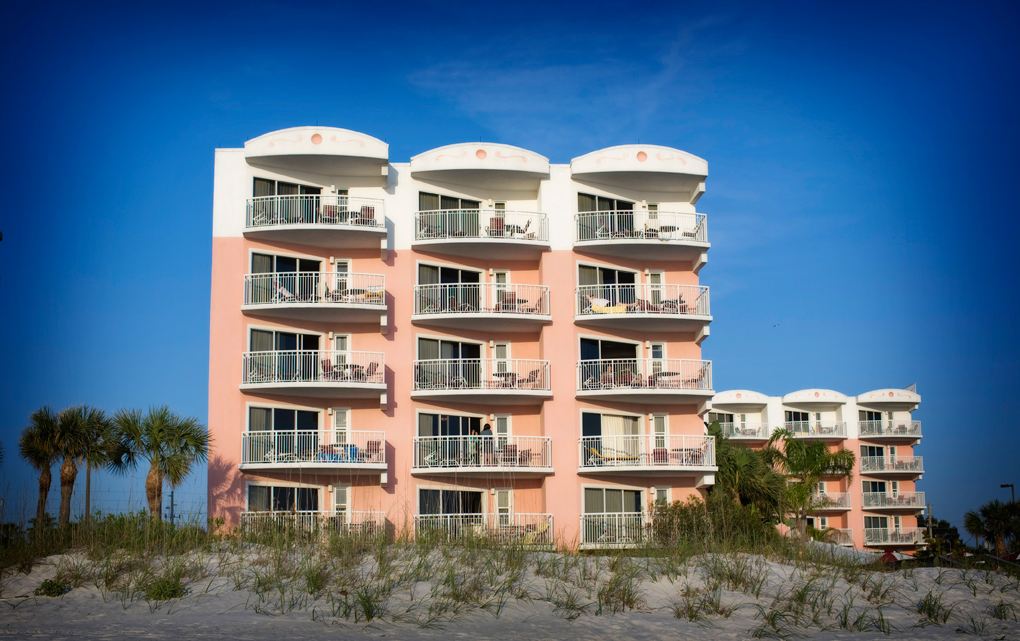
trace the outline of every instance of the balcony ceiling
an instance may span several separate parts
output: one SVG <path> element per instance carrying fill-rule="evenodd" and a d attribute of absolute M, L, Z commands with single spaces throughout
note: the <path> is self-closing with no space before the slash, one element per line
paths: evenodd
<path fill-rule="evenodd" d="M 539 182 L 549 177 L 549 161 L 544 156 L 523 148 L 497 143 L 476 142 L 448 145 L 423 152 L 411 158 L 410 171 L 414 177 L 431 182 L 467 185 L 484 190 L 488 189 L 537 190 Z"/>
<path fill-rule="evenodd" d="M 682 150 L 662 146 L 631 144 L 600 149 L 572 159 L 570 164 L 572 177 L 578 181 L 615 186 L 634 191 L 668 194 L 681 194 L 687 202 L 696 202 L 704 190 L 704 181 L 708 174 L 707 161 Z"/>
<path fill-rule="evenodd" d="M 279 130 L 267 133 L 245 142 L 244 147 L 245 156 L 249 164 L 269 168 L 307 172 L 329 176 L 362 177 L 379 177 L 384 175 L 383 169 L 388 163 L 388 144 L 367 134 L 340 128 L 303 126 Z"/>

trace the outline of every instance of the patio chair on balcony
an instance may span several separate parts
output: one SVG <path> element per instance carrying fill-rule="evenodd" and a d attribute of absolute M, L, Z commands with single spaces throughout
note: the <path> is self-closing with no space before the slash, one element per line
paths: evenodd
<path fill-rule="evenodd" d="M 272 301 L 274 304 L 299 302 L 298 297 L 291 292 L 282 284 L 277 284 Z"/>
<path fill-rule="evenodd" d="M 700 389 L 704 387 L 707 366 L 702 365 L 693 376 L 691 376 L 682 380 L 685 389 Z"/>
<path fill-rule="evenodd" d="M 534 529 L 526 533 L 521 541 L 523 545 L 529 545 L 546 544 L 546 534 L 549 530 L 549 526 L 548 522 L 543 522 Z"/>
<path fill-rule="evenodd" d="M 628 311 L 639 313 L 659 313 L 663 311 L 662 307 L 654 304 L 644 299 L 638 298 L 633 305 L 631 305 Z"/>
<path fill-rule="evenodd" d="M 588 447 L 587 466 L 619 465 L 628 464 L 639 464 L 641 458 L 639 454 L 635 454 L 619 451 L 612 448 L 606 448 L 598 449 L 594 447 Z"/>
<path fill-rule="evenodd" d="M 458 302 L 456 297 L 450 296 L 447 311 L 466 312 L 476 312 L 478 311 L 477 307 L 468 302 Z"/>
<path fill-rule="evenodd" d="M 531 389 L 537 389 L 539 386 L 539 381 L 541 374 L 541 369 L 534 369 L 529 372 L 528 376 L 517 381 L 517 387 L 525 387 Z"/>
<path fill-rule="evenodd" d="M 379 367 L 379 363 L 372 360 L 364 370 L 360 372 L 359 381 L 368 383 L 379 382 L 376 380 Z"/>
<path fill-rule="evenodd" d="M 351 218 L 350 223 L 352 225 L 374 226 L 376 224 L 375 215 L 375 206 L 363 205 L 356 216 Z"/>
<path fill-rule="evenodd" d="M 338 379 L 338 373 L 333 364 L 331 359 L 324 358 L 319 362 L 322 370 L 322 376 L 323 380 L 331 381 Z"/>
<path fill-rule="evenodd" d="M 499 453 L 498 465 L 502 467 L 519 465 L 518 454 L 518 448 L 516 444 L 506 444 Z"/>
<path fill-rule="evenodd" d="M 485 230 L 488 237 L 503 237 L 505 234 L 505 219 L 502 217 L 493 217 L 490 221 Z"/>
<path fill-rule="evenodd" d="M 378 440 L 370 440 L 366 442 L 366 446 L 362 453 L 362 462 L 367 463 L 383 463 L 383 456 L 382 441 Z"/>

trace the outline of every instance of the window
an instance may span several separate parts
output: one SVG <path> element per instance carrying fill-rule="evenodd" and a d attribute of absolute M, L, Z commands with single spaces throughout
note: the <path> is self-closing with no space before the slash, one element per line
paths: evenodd
<path fill-rule="evenodd" d="M 709 412 L 708 417 L 709 423 L 718 422 L 720 426 L 725 428 L 727 425 L 732 426 L 734 423 L 734 414 L 722 412 Z"/>
<path fill-rule="evenodd" d="M 891 496 L 895 497 L 899 496 L 899 481 L 891 481 L 890 486 L 891 484 Z"/>
<path fill-rule="evenodd" d="M 611 488 L 584 488 L 584 514 L 627 513 L 642 513 L 642 491 Z"/>
<path fill-rule="evenodd" d="M 496 342 L 493 347 L 493 353 L 495 372 L 503 373 L 510 371 L 510 344 L 506 342 Z"/>
<path fill-rule="evenodd" d="M 450 236 L 467 237 L 479 237 L 479 211 L 480 201 L 419 191 L 419 237 L 446 237 Z"/>
<path fill-rule="evenodd" d="M 253 181 L 253 196 L 256 197 L 280 195 L 318 195 L 323 191 L 321 187 L 292 183 L 288 182 L 256 177 Z M 346 195 L 347 189 L 337 191 Z"/>
<path fill-rule="evenodd" d="M 671 488 L 667 487 L 655 487 L 655 503 L 656 507 L 664 507 L 669 505 L 670 499 Z"/>
<path fill-rule="evenodd" d="M 319 417 L 318 411 L 304 410 L 285 408 L 277 408 L 257 407 L 251 406 L 249 410 L 248 432 L 293 430 L 308 431 L 314 431 L 318 429 Z"/>
<path fill-rule="evenodd" d="M 664 273 L 657 271 L 653 271 L 648 274 L 649 293 L 652 304 L 657 305 L 661 304 L 663 300 Z"/>
<path fill-rule="evenodd" d="M 809 516 L 806 520 L 808 528 L 809 527 L 816 530 L 823 530 L 828 529 L 828 517 L 822 516 Z"/>
<path fill-rule="evenodd" d="M 657 414 L 652 417 L 652 422 L 654 438 L 654 448 L 667 448 L 667 436 L 668 432 L 667 421 L 667 416 L 662 414 Z"/>
<path fill-rule="evenodd" d="M 632 304 L 636 302 L 635 284 L 637 279 L 636 272 L 586 265 L 578 265 L 578 279 L 580 303 L 580 309 L 587 310 L 594 301 L 589 299 L 603 299 L 605 306 L 614 306 L 620 304 Z"/>
<path fill-rule="evenodd" d="M 860 449 L 861 455 L 862 458 L 867 457 L 871 457 L 880 458 L 884 457 L 885 453 L 885 448 L 878 446 L 868 446 L 862 445 Z"/>
<path fill-rule="evenodd" d="M 806 424 L 810 422 L 810 415 L 808 412 L 787 410 L 785 413 L 785 420 L 787 423 Z"/>
<path fill-rule="evenodd" d="M 866 516 L 864 518 L 864 525 L 865 529 L 888 529 L 888 521 L 887 517 L 873 516 Z"/>
<path fill-rule="evenodd" d="M 347 443 L 350 439 L 349 431 L 350 415 L 350 409 L 346 408 L 333 408 L 332 424 L 334 443 L 339 444 Z"/>
<path fill-rule="evenodd" d="M 459 490 L 419 489 L 419 515 L 457 514 L 482 514 L 482 491 Z"/>
<path fill-rule="evenodd" d="M 248 485 L 248 512 L 263 512 L 267 511 L 280 512 L 311 512 L 318 511 L 318 499 L 319 493 L 318 488 Z"/>
<path fill-rule="evenodd" d="M 481 298 L 480 293 L 481 271 L 455 267 L 426 264 L 418 264 L 418 292 L 417 309 L 424 313 L 431 313 L 453 311 L 477 311 L 483 308 L 485 302 Z"/>
<path fill-rule="evenodd" d="M 337 484 L 333 486 L 333 510 L 336 515 L 342 517 L 342 521 L 346 523 L 350 521 L 350 486 L 343 484 Z"/>
<path fill-rule="evenodd" d="M 620 211 L 633 212 L 634 203 L 629 201 L 590 194 L 578 193 L 578 212 L 609 211 Z"/>
<path fill-rule="evenodd" d="M 877 422 L 882 420 L 882 416 L 881 412 L 876 411 L 864 410 L 859 410 L 859 420 L 863 422 Z"/>
<path fill-rule="evenodd" d="M 496 511 L 498 520 L 500 526 L 510 526 L 512 522 L 513 506 L 513 498 L 511 489 L 498 489 L 495 491 L 496 503 Z"/>
<path fill-rule="evenodd" d="M 481 418 L 476 416 L 467 416 L 442 414 L 420 413 L 418 417 L 418 436 L 424 437 L 433 436 L 468 436 L 473 428 L 481 432 Z"/>
<path fill-rule="evenodd" d="M 864 493 L 882 494 L 886 494 L 886 483 L 881 481 L 868 481 L 866 480 L 862 482 L 862 489 Z"/>
<path fill-rule="evenodd" d="M 583 215 L 578 217 L 578 239 L 608 238 L 632 235 L 635 227 L 633 210 L 634 202 L 590 194 L 578 193 L 578 212 Z"/>
<path fill-rule="evenodd" d="M 494 436 L 496 439 L 496 446 L 500 448 L 506 444 L 507 440 L 511 433 L 511 415 L 495 415 L 495 429 Z"/>

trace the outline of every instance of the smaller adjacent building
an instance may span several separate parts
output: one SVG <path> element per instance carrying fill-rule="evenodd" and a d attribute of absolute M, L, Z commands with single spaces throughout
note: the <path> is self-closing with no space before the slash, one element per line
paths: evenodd
<path fill-rule="evenodd" d="M 829 389 L 804 389 L 781 396 L 769 396 L 751 390 L 727 390 L 714 395 L 708 421 L 719 421 L 725 435 L 734 442 L 753 448 L 762 448 L 775 430 L 783 428 L 793 433 L 795 437 L 819 441 L 834 449 L 842 447 L 853 451 L 856 456 L 855 468 L 850 480 L 834 478 L 823 480 L 817 488 L 817 503 L 809 519 L 809 526 L 829 531 L 836 542 L 859 548 L 910 550 L 924 543 L 923 531 L 919 526 L 919 516 L 926 506 L 925 494 L 917 489 L 924 472 L 923 460 L 915 451 L 922 437 L 921 422 L 912 418 L 921 400 L 914 387 L 902 389 L 878 389 L 851 397 Z"/>

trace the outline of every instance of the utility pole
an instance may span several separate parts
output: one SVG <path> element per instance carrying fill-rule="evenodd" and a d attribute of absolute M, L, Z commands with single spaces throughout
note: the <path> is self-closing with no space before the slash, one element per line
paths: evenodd
<path fill-rule="evenodd" d="M 1009 488 L 1011 495 L 1011 504 L 1015 502 L 1015 483 L 1003 483 L 999 485 L 1002 489 Z"/>
<path fill-rule="evenodd" d="M 927 505 L 927 533 L 929 544 L 930 546 L 933 541 L 932 534 L 932 527 L 933 515 L 932 504 L 929 502 Z"/>
<path fill-rule="evenodd" d="M 169 520 L 172 526 L 175 524 L 175 508 L 174 489 L 175 488 L 171 487 L 169 501 Z"/>

